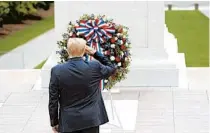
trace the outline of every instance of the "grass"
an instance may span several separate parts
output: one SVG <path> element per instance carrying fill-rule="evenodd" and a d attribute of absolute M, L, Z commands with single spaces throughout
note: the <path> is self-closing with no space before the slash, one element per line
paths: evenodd
<path fill-rule="evenodd" d="M 35 67 L 33 68 L 36 69 L 41 69 L 47 60 L 47 59 L 43 61 Z"/>
<path fill-rule="evenodd" d="M 209 18 L 208 18 L 200 12 L 198 11 L 166 11 L 166 23 L 169 30 L 169 32 L 173 33 L 177 39 L 179 52 L 184 53 L 185 53 L 187 67 L 209 67 Z"/>
<path fill-rule="evenodd" d="M 28 26 L 21 30 L 16 32 L 15 33 L 8 36 L 3 39 L 0 39 L 0 55 L 9 51 L 23 44 L 24 44 L 30 40 L 49 30 L 53 28 L 54 28 L 54 16 L 50 16 L 29 26 Z"/>

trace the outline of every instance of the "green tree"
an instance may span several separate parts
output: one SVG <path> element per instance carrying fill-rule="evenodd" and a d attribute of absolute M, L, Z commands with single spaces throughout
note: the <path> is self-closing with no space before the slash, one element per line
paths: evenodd
<path fill-rule="evenodd" d="M 1 2 L 0 0 L 0 24 L 1 28 L 3 24 L 3 19 L 5 23 L 19 23 L 25 18 L 28 16 L 34 15 L 37 11 L 37 9 L 42 8 L 46 10 L 49 9 L 51 3 L 53 3 L 53 1 L 9 1 Z"/>
<path fill-rule="evenodd" d="M 41 8 L 45 10 L 48 10 L 50 8 L 50 4 L 54 2 L 52 1 L 39 1 L 36 6 L 37 8 Z"/>
<path fill-rule="evenodd" d="M 25 15 L 36 13 L 37 10 L 34 6 L 39 2 L 33 1 L 22 1 L 18 2 L 18 3 L 15 8 L 16 8 L 16 11 L 20 14 L 24 16 Z"/>
<path fill-rule="evenodd" d="M 8 15 L 10 18 L 11 20 L 11 18 L 16 21 L 20 21 L 22 20 L 24 16 L 36 13 L 37 11 L 37 9 L 35 7 L 38 2 L 36 1 L 13 1 L 9 2 L 9 5 L 10 11 Z"/>
<path fill-rule="evenodd" d="M 10 11 L 8 2 L 4 2 L 0 1 L 0 28 L 4 27 L 3 26 L 3 17 L 7 15 L 9 12 Z"/>

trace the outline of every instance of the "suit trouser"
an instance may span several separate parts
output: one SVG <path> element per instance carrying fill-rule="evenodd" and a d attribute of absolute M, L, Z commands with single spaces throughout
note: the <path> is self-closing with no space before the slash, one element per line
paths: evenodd
<path fill-rule="evenodd" d="M 64 133 L 99 133 L 99 126 L 95 127 L 93 127 L 85 129 L 72 132 L 61 132 Z"/>

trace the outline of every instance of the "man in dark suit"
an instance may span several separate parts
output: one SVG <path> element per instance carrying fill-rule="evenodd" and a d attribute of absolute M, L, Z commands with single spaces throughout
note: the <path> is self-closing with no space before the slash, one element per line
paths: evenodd
<path fill-rule="evenodd" d="M 69 60 L 65 63 L 57 65 L 51 69 L 51 77 L 49 85 L 49 112 L 51 125 L 54 132 L 55 133 L 59 132 L 64 133 L 99 133 L 99 126 L 108 122 L 108 118 L 104 103 L 99 85 L 102 79 L 107 78 L 113 74 L 116 69 L 107 58 L 100 53 L 91 48 L 86 45 L 86 41 L 82 39 L 78 38 L 72 38 L 68 40 L 67 50 L 69 55 Z M 97 60 L 87 62 L 82 59 L 84 52 L 94 57 Z"/>

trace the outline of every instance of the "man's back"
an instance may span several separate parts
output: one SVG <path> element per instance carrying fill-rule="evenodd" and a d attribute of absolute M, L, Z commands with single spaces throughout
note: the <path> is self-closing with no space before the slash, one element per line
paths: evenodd
<path fill-rule="evenodd" d="M 101 91 L 99 86 L 100 84 L 100 80 L 111 75 L 115 69 L 108 61 L 104 56 L 97 52 L 95 56 L 99 61 L 105 65 L 103 65 L 96 61 L 86 62 L 80 57 L 76 57 L 68 60 L 66 63 L 59 65 L 55 66 L 52 70 L 51 76 L 53 75 L 54 79 L 51 79 L 51 87 L 50 91 L 56 95 L 59 95 L 59 101 L 60 105 L 59 112 L 59 126 L 61 132 L 69 132 L 83 129 L 101 125 L 108 122 L 108 118 L 102 97 Z M 58 86 L 58 92 L 53 92 L 53 86 Z M 110 66 L 109 67 L 105 66 L 107 62 Z M 51 97 L 52 101 L 54 99 Z M 49 106 L 50 109 L 50 103 Z"/>
<path fill-rule="evenodd" d="M 62 108 L 64 108 L 75 107 L 78 102 L 82 102 L 84 99 L 89 98 L 88 96 L 92 94 L 98 90 L 97 87 L 98 82 L 96 82 L 93 88 L 89 87 L 92 85 L 90 85 L 92 78 L 91 63 L 85 62 L 80 58 L 73 58 L 75 59 L 71 59 L 66 63 L 59 66 L 60 84 L 61 89 L 60 98 L 60 103 Z"/>

